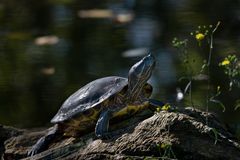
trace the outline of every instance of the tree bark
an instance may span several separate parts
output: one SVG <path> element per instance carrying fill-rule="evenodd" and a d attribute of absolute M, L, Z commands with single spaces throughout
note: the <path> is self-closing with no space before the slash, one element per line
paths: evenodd
<path fill-rule="evenodd" d="M 232 136 L 232 134 L 226 130 L 223 124 L 212 114 L 190 108 L 186 108 L 174 112 L 162 111 L 154 114 L 147 118 L 144 116 L 134 117 L 116 125 L 111 129 L 115 130 L 116 136 L 108 140 L 101 140 L 96 138 L 93 132 L 76 139 L 71 137 L 69 138 L 61 139 L 55 142 L 45 151 L 30 158 L 25 156 L 27 152 L 31 147 L 46 131 L 38 131 L 34 132 L 24 131 L 19 132 L 6 141 L 4 146 L 5 150 L 3 155 L 4 159 L 18 159 L 22 158 L 31 159 L 61 159 L 65 160 L 69 159 L 149 159 L 172 159 L 195 160 L 240 160 L 240 145 L 238 140 Z M 208 116 L 208 125 L 204 122 Z"/>

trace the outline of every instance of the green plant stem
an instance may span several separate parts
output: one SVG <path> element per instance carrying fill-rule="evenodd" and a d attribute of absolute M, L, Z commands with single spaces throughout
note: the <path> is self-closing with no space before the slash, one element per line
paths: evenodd
<path fill-rule="evenodd" d="M 193 108 L 194 109 L 195 109 L 194 102 L 193 104 L 192 91 L 192 76 L 190 77 L 190 81 L 191 85 L 190 83 L 189 93 L 191 104 Z"/>
<path fill-rule="evenodd" d="M 213 35 L 219 26 L 220 25 L 220 21 L 219 21 L 216 26 L 213 30 L 210 36 L 210 40 L 209 51 L 209 55 L 207 65 L 207 76 L 210 77 L 210 69 L 212 55 L 213 45 Z M 209 94 L 210 88 L 210 79 L 211 78 L 209 78 L 208 79 L 207 86 L 207 95 L 206 110 L 207 114 L 209 111 L 209 98 L 210 92 Z M 206 116 L 206 123 L 208 126 L 208 116 Z"/>
<path fill-rule="evenodd" d="M 213 31 L 210 37 L 210 41 L 209 54 L 207 65 L 207 74 L 210 78 L 210 68 L 212 54 L 213 46 Z M 207 96 L 206 101 L 207 99 L 206 104 L 206 111 L 208 114 L 209 110 L 209 100 L 210 92 L 209 94 L 210 88 L 210 79 L 209 77 L 208 79 L 207 82 Z M 208 116 L 206 116 L 206 123 L 208 126 Z"/>
<path fill-rule="evenodd" d="M 206 109 L 207 115 L 209 111 L 209 98 L 210 84 L 210 78 L 208 78 L 207 85 L 207 98 L 206 105 Z M 209 66 L 211 65 L 207 66 L 207 74 L 209 77 L 210 71 Z M 208 115 L 206 117 L 206 123 L 208 126 Z"/>

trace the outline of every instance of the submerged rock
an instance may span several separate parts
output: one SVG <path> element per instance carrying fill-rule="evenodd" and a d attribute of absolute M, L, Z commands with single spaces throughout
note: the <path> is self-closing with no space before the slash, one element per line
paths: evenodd
<path fill-rule="evenodd" d="M 131 119 L 117 126 L 122 129 L 116 131 L 117 135 L 111 139 L 105 140 L 96 139 L 94 132 L 77 139 L 71 138 L 59 139 L 50 146 L 49 149 L 28 159 L 94 159 L 146 159 L 151 158 L 160 159 L 163 157 L 167 159 L 202 160 L 224 160 L 228 159 L 235 160 L 240 160 L 240 145 L 237 139 L 232 136 L 217 119 L 213 114 L 209 114 L 191 108 L 187 108 L 174 112 L 161 111 L 144 120 L 143 117 L 139 118 L 134 117 Z M 35 132 L 24 132 L 18 136 L 14 136 L 6 141 L 5 146 L 4 159 L 18 159 L 26 157 L 26 153 L 31 147 L 46 131 Z M 208 126 L 206 123 L 206 117 L 208 120 Z"/>

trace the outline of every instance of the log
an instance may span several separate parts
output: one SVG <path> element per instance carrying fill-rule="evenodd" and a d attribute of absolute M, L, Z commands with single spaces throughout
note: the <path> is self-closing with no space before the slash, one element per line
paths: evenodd
<path fill-rule="evenodd" d="M 191 108 L 185 108 L 175 112 L 161 111 L 154 114 L 147 118 L 144 116 L 134 117 L 122 123 L 122 125 L 117 125 L 110 129 L 115 130 L 116 136 L 108 140 L 101 140 L 96 138 L 93 132 L 78 138 L 68 137 L 70 138 L 63 138 L 55 142 L 45 151 L 32 157 L 26 157 L 26 153 L 31 147 L 47 130 L 36 131 L 34 132 L 25 131 L 11 137 L 4 144 L 5 150 L 3 156 L 4 159 L 18 159 L 25 158 L 25 160 L 32 159 L 61 159 L 65 160 L 76 159 L 155 159 L 172 159 L 195 160 L 224 160 L 228 159 L 233 160 L 240 160 L 240 145 L 239 140 L 234 137 L 216 117 L 215 115 Z M 208 124 L 206 124 L 206 117 L 208 120 Z"/>
<path fill-rule="evenodd" d="M 5 146 L 4 148 L 4 142 L 8 139 L 12 137 L 15 137 L 23 133 L 24 131 L 25 130 L 15 128 L 13 127 L 0 125 L 0 155 L 2 158 L 2 155 L 5 149 L 4 150 Z"/>

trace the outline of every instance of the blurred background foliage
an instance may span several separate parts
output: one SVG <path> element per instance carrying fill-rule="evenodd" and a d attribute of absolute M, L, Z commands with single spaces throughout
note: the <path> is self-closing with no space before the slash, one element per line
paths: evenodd
<path fill-rule="evenodd" d="M 240 132 L 240 125 L 239 110 L 234 110 L 235 101 L 240 98 L 239 89 L 234 88 L 231 92 L 227 92 L 228 80 L 217 64 L 228 54 L 235 54 L 240 57 L 240 0 L 209 1 L 205 0 L 167 0 L 163 1 L 155 0 L 121 0 L 117 1 L 109 0 L 102 1 L 98 0 L 85 1 L 81 0 L 43 0 L 39 1 L 27 0 L 1 0 L 0 5 L 0 123 L 20 127 L 36 127 L 49 125 L 50 120 L 66 98 L 83 85 L 93 80 L 104 76 L 115 75 L 127 77 L 128 68 L 150 50 L 152 51 L 158 61 L 157 66 L 150 81 L 154 87 L 153 97 L 181 105 L 188 106 L 189 102 L 187 98 L 181 103 L 175 101 L 176 95 L 176 88 L 183 90 L 187 82 L 177 80 L 183 75 L 183 69 L 176 51 L 171 44 L 173 37 L 189 38 L 190 47 L 189 52 L 194 62 L 192 66 L 194 71 L 199 71 L 203 61 L 209 52 L 206 43 L 200 49 L 197 42 L 191 41 L 190 33 L 199 25 L 215 24 L 221 20 L 221 25 L 215 35 L 212 63 L 210 71 L 212 89 L 219 85 L 224 91 L 220 98 L 226 107 L 226 112 L 222 113 L 220 107 L 210 105 L 210 111 L 218 113 L 222 120 L 236 132 Z M 194 102 L 199 107 L 204 109 L 206 101 L 206 81 L 194 81 L 192 91 Z"/>

